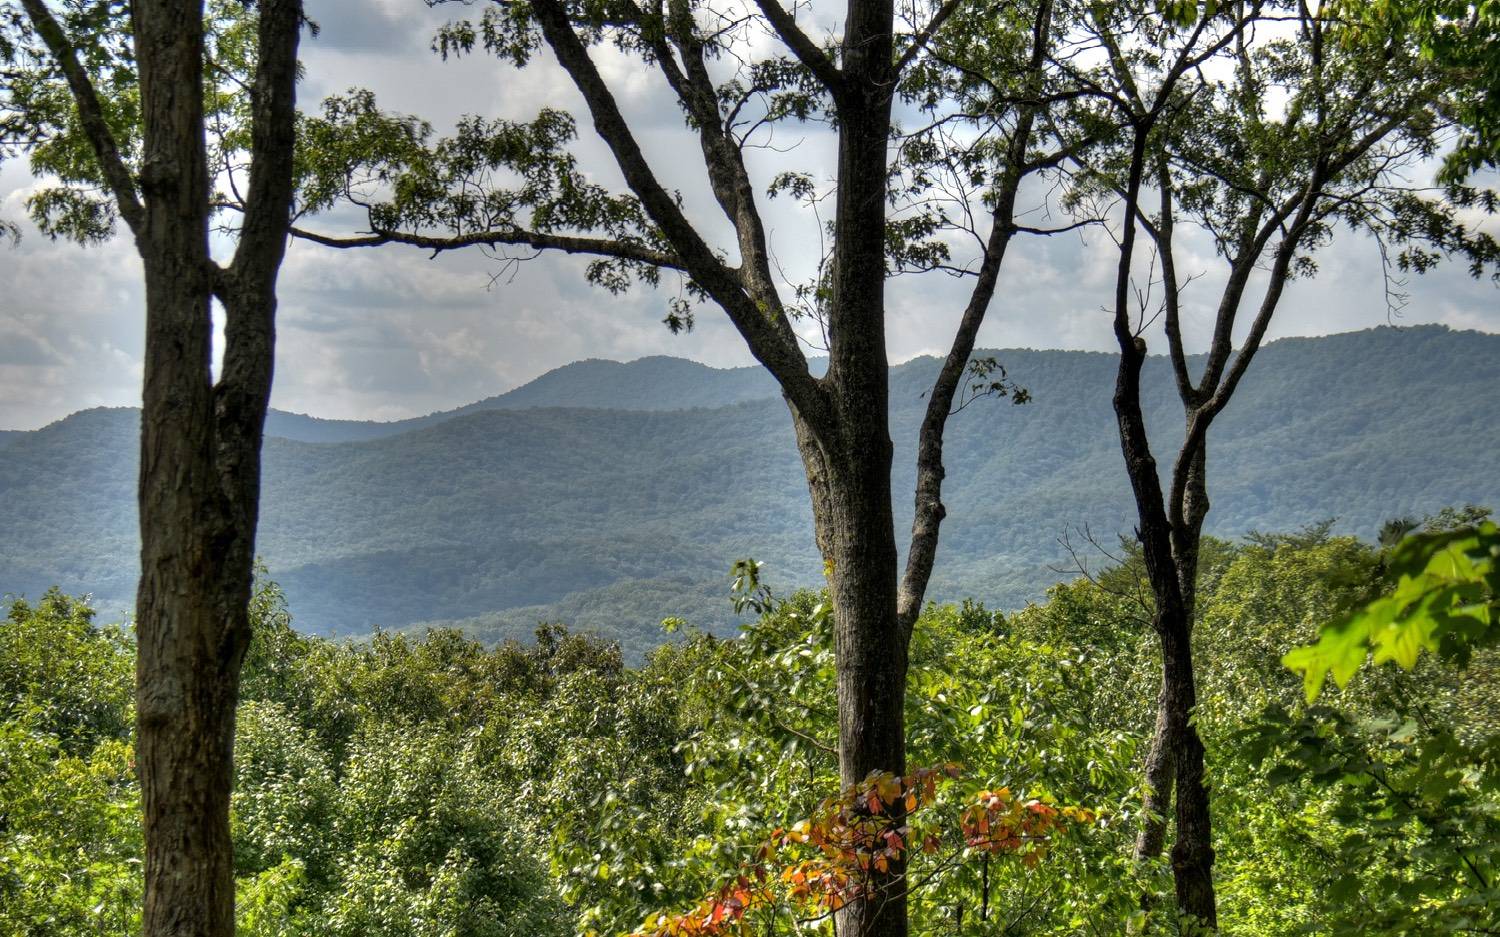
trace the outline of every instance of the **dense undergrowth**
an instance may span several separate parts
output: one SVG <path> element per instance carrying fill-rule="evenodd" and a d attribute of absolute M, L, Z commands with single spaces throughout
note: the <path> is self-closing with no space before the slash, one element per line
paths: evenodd
<path fill-rule="evenodd" d="M 255 597 L 256 639 L 243 677 L 233 806 L 241 932 L 252 937 L 613 934 L 637 929 L 650 914 L 695 908 L 714 888 L 762 862 L 768 837 L 787 835 L 836 793 L 830 617 L 818 594 L 749 595 L 765 612 L 734 641 L 692 631 L 630 669 L 612 643 L 543 625 L 532 644 L 487 648 L 453 632 L 378 636 L 362 644 L 335 643 L 295 632 L 277 587 L 266 584 Z M 1384 560 L 1376 548 L 1320 530 L 1213 543 L 1205 554 L 1196 647 L 1201 683 L 1198 717 L 1212 778 L 1221 923 L 1225 933 L 1246 935 L 1491 933 L 1499 926 L 1500 672 L 1493 652 L 1479 653 L 1463 668 L 1426 657 L 1414 670 L 1374 669 L 1311 708 L 1281 657 L 1365 593 Z M 1006 616 L 973 604 L 929 608 L 915 632 L 907 707 L 910 767 L 947 767 L 929 806 L 932 840 L 910 851 L 914 934 L 1103 934 L 1173 932 L 1170 869 L 1134 866 L 1129 858 L 1140 799 L 1139 762 L 1152 721 L 1157 669 L 1138 564 L 1125 554 L 1098 574 L 1052 588 L 1046 602 Z M 0 935 L 134 934 L 140 899 L 139 805 L 131 754 L 133 656 L 129 631 L 95 623 L 86 602 L 53 591 L 34 603 L 14 601 L 0 634 Z M 997 790 L 1019 803 L 1087 807 L 1086 821 L 1013 851 L 976 848 L 961 811 Z M 744 916 L 750 934 L 829 932 L 828 917 L 770 903 Z"/>

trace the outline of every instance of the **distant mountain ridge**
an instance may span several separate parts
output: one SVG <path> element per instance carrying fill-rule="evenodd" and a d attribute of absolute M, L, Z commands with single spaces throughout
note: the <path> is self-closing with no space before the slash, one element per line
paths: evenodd
<path fill-rule="evenodd" d="M 670 410 L 720 407 L 736 403 L 780 396 L 775 380 L 761 367 L 718 369 L 689 360 L 664 356 L 652 356 L 625 363 L 601 359 L 586 359 L 557 368 L 512 391 L 457 408 L 420 417 L 390 422 L 331 420 L 274 410 L 268 416 L 267 435 L 304 442 L 344 442 L 383 438 L 437 424 L 456 417 L 487 410 L 556 407 L 638 410 Z"/>
<path fill-rule="evenodd" d="M 724 575 L 734 558 L 756 556 L 779 590 L 819 580 L 807 498 L 787 414 L 771 379 L 758 368 L 719 370 L 679 359 L 650 358 L 630 363 L 579 361 L 496 398 L 416 420 L 367 424 L 274 414 L 265 453 L 265 489 L 259 550 L 305 629 L 338 634 L 453 620 L 487 638 L 524 635 L 541 619 L 561 620 L 610 633 L 635 654 L 660 641 L 659 619 L 674 615 L 719 631 L 732 626 Z M 1417 327 L 1278 341 L 1262 350 L 1210 443 L 1211 532 L 1234 537 L 1250 530 L 1285 530 L 1337 515 L 1340 529 L 1371 535 L 1384 519 L 1471 502 L 1500 506 L 1500 439 L 1491 402 L 1500 398 L 1500 335 Z M 1084 526 L 1105 540 L 1134 526 L 1109 400 L 1116 358 L 1104 353 L 1006 350 L 995 353 L 1034 399 L 1024 407 L 984 400 L 955 415 L 949 427 L 946 521 L 932 598 L 976 597 L 1007 608 L 1038 597 L 1066 563 L 1058 536 Z M 0 590 L 34 595 L 54 582 L 73 592 L 91 591 L 106 609 L 124 608 L 134 589 L 136 410 L 84 410 L 49 427 L 0 439 Z M 914 434 L 937 361 L 923 357 L 891 368 L 895 506 L 902 531 L 910 524 Z M 1147 362 L 1144 404 L 1166 464 L 1183 423 L 1165 360 Z"/>

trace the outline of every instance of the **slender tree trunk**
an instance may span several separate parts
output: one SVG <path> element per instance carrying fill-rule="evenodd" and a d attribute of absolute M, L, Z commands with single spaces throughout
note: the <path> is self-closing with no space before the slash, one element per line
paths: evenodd
<path fill-rule="evenodd" d="M 1162 777 L 1164 762 L 1172 765 L 1177 830 L 1171 857 L 1179 912 L 1197 918 L 1201 926 L 1217 927 L 1216 902 L 1212 879 L 1214 857 L 1203 747 L 1191 720 L 1196 698 L 1191 650 L 1192 606 L 1194 600 L 1198 535 L 1207 507 L 1207 497 L 1199 497 L 1192 521 L 1177 511 L 1169 511 L 1149 443 L 1140 402 L 1140 378 L 1146 351 L 1144 340 L 1121 341 L 1121 356 L 1114 398 L 1123 455 L 1139 514 L 1137 532 L 1155 602 L 1153 624 L 1161 644 L 1163 666 L 1157 727 L 1146 769 Z M 1143 839 L 1150 845 L 1152 819 L 1148 816 L 1137 842 L 1137 856 Z M 1202 460 L 1194 460 L 1201 478 Z"/>
<path fill-rule="evenodd" d="M 1164 674 L 1157 700 L 1157 714 L 1144 772 L 1148 788 L 1143 807 L 1142 825 L 1136 841 L 1134 856 L 1138 862 L 1158 858 L 1163 852 L 1167 825 L 1172 807 L 1177 765 L 1175 759 L 1176 746 L 1170 740 L 1169 696 L 1174 690 L 1166 678 L 1164 661 Z M 1183 489 L 1183 501 L 1171 532 L 1172 562 L 1189 635 L 1196 620 L 1197 582 L 1202 525 L 1210 509 L 1206 486 L 1206 459 L 1203 446 L 1199 446 L 1193 457 L 1187 461 L 1187 475 Z"/>
<path fill-rule="evenodd" d="M 1134 859 L 1138 862 L 1147 862 L 1160 856 L 1164 848 L 1169 814 L 1173 801 L 1176 767 L 1173 757 L 1174 748 L 1169 741 L 1170 734 L 1168 697 L 1169 687 L 1164 677 L 1158 693 L 1157 702 L 1157 714 L 1144 768 L 1144 777 L 1147 788 L 1143 802 L 1143 814 L 1134 849 Z M 1143 898 L 1143 906 L 1150 902 Z"/>
<path fill-rule="evenodd" d="M 1190 721 L 1197 702 L 1190 634 L 1184 618 L 1177 616 L 1174 621 L 1162 620 L 1162 638 L 1166 710 L 1172 758 L 1176 765 L 1176 835 L 1171 854 L 1179 913 L 1192 916 L 1201 927 L 1217 928 L 1216 900 L 1212 874 L 1214 859 L 1208 789 L 1205 777 L 1205 752 L 1196 728 Z"/>
<path fill-rule="evenodd" d="M 1146 767 L 1147 781 L 1154 787 L 1146 802 L 1146 810 L 1159 812 L 1145 818 L 1135 846 L 1138 860 L 1159 856 L 1164 845 L 1166 816 L 1170 813 L 1176 820 L 1176 834 L 1170 854 L 1179 913 L 1194 916 L 1201 926 L 1217 927 L 1216 902 L 1212 876 L 1214 859 L 1208 789 L 1205 778 L 1205 752 L 1192 718 L 1197 702 L 1191 643 L 1191 619 L 1175 588 L 1156 590 L 1158 608 L 1154 620 L 1162 651 L 1162 682 L 1158 698 L 1158 715 Z"/>
<path fill-rule="evenodd" d="M 1172 554 L 1179 601 L 1176 620 L 1163 629 L 1163 699 L 1174 712 L 1173 721 L 1179 728 L 1173 759 L 1177 776 L 1177 837 L 1173 847 L 1172 860 L 1179 908 L 1197 917 L 1202 925 L 1217 928 L 1216 903 L 1212 874 L 1214 855 L 1204 749 L 1197 731 L 1190 721 L 1196 706 L 1195 672 L 1192 657 L 1192 633 L 1196 622 L 1197 590 L 1202 529 L 1210 507 L 1206 483 L 1206 446 L 1199 441 L 1182 463 L 1186 466 L 1180 503 L 1168 506 L 1172 523 Z"/>

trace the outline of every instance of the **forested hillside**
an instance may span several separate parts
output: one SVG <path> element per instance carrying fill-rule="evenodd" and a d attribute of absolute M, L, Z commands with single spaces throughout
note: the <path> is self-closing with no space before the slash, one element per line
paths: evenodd
<path fill-rule="evenodd" d="M 660 618 L 677 615 L 719 630 L 732 622 L 724 593 L 729 565 L 745 555 L 766 561 L 767 579 L 783 588 L 818 582 L 809 508 L 784 406 L 758 368 L 718 371 L 675 359 L 655 358 L 632 363 L 579 362 L 499 398 L 403 424 L 362 424 L 277 416 L 265 452 L 266 493 L 258 552 L 287 591 L 301 626 L 318 633 L 360 633 L 419 622 L 456 621 L 485 638 L 525 636 L 539 619 L 557 619 L 617 636 L 633 655 L 660 641 Z M 1279 341 L 1265 348 L 1216 432 L 1209 531 L 1225 536 L 1298 526 L 1335 516 L 1338 530 L 1371 536 L 1384 519 L 1465 503 L 1500 504 L 1500 446 L 1486 402 L 1500 397 L 1500 336 L 1423 326 Z M 995 353 L 1033 401 L 978 400 L 953 417 L 948 448 L 947 521 L 932 594 L 938 601 L 974 597 L 1006 609 L 1036 598 L 1071 562 L 1057 538 L 1085 527 L 1107 547 L 1134 523 L 1109 406 L 1115 359 L 1100 353 L 1009 350 Z M 12 440 L 0 457 L 0 590 L 36 596 L 51 585 L 84 592 L 113 612 L 127 605 L 135 579 L 135 410 L 91 410 Z M 919 359 L 893 368 L 891 396 L 897 446 L 895 490 L 912 490 L 912 441 L 935 360 Z M 1148 366 L 1147 415 L 1167 440 L 1180 419 L 1164 359 Z M 911 505 L 898 500 L 898 524 L 909 524 Z"/>
<path fill-rule="evenodd" d="M 296 633 L 269 585 L 253 601 L 255 633 L 239 703 L 233 805 L 239 932 L 244 937 L 523 937 L 657 932 L 640 924 L 650 915 L 685 911 L 749 864 L 798 871 L 809 850 L 775 832 L 802 828 L 839 787 L 824 715 L 833 705 L 831 615 L 815 594 L 781 598 L 732 642 L 696 633 L 631 670 L 614 646 L 555 627 L 490 649 L 448 630 L 340 643 Z M 1315 530 L 1235 545 L 1209 542 L 1203 574 L 1199 723 L 1214 766 L 1223 933 L 1240 936 L 1494 933 L 1497 920 L 1495 805 L 1500 663 L 1493 649 L 1477 651 L 1466 668 L 1428 654 L 1413 671 L 1375 667 L 1305 711 L 1300 679 L 1278 660 L 1346 606 L 1386 558 L 1368 545 Z M 1054 588 L 1045 603 L 1003 616 L 970 604 L 931 609 L 917 625 L 906 703 L 913 769 L 953 765 L 911 814 L 915 934 L 1175 935 L 1165 915 L 1141 916 L 1142 894 L 1160 903 L 1171 888 L 1166 862 L 1132 868 L 1128 855 L 1155 690 L 1153 636 L 1131 596 L 1142 584 L 1134 558 L 1098 578 Z M 139 931 L 140 791 L 131 763 L 133 649 L 129 632 L 92 621 L 84 605 L 54 592 L 0 616 L 0 933 L 76 937 Z M 1077 806 L 1089 811 L 1009 845 L 963 836 L 964 805 L 979 800 L 1037 812 Z M 764 889 L 786 888 L 791 908 L 816 904 L 775 874 Z"/>

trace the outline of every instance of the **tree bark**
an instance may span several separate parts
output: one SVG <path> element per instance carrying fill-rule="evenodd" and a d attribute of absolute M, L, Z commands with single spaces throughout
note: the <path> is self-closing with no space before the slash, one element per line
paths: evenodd
<path fill-rule="evenodd" d="M 1125 334 L 1123 338 L 1114 401 L 1123 455 L 1138 511 L 1137 534 L 1155 603 L 1153 623 L 1162 647 L 1162 671 L 1157 728 L 1148 760 L 1148 783 L 1152 783 L 1160 815 L 1166 812 L 1162 792 L 1175 787 L 1176 836 L 1171 854 L 1179 914 L 1195 917 L 1200 926 L 1217 928 L 1216 901 L 1211 871 L 1214 860 L 1209 802 L 1204 769 L 1204 749 L 1191 720 L 1196 698 L 1191 648 L 1193 581 L 1196 575 L 1197 530 L 1174 525 L 1167 507 L 1140 404 L 1140 379 L 1146 353 L 1145 341 Z M 1165 833 L 1151 828 L 1162 821 L 1148 812 L 1137 841 L 1137 856 L 1143 845 L 1159 848 Z M 1172 781 L 1170 787 L 1162 781 L 1169 762 Z M 1208 508 L 1203 496 L 1197 527 Z"/>
<path fill-rule="evenodd" d="M 145 150 L 140 182 L 146 210 L 136 242 L 144 262 L 147 318 L 138 499 L 142 573 L 137 593 L 137 760 L 142 789 L 146 846 L 144 935 L 227 935 L 233 933 L 233 868 L 228 816 L 235 703 L 239 669 L 248 640 L 249 567 L 242 565 L 229 499 L 217 472 L 211 368 L 211 301 L 213 286 L 208 243 L 209 187 L 202 107 L 203 34 L 200 2 L 137 2 L 132 19 L 140 68 Z"/>
<path fill-rule="evenodd" d="M 222 269 L 209 257 L 210 187 L 203 111 L 204 29 L 202 0 L 138 0 L 131 13 L 141 84 L 144 154 L 140 175 L 143 210 L 135 238 L 145 269 L 147 320 L 139 488 L 142 575 L 137 592 L 137 760 L 142 789 L 146 851 L 143 932 L 148 937 L 232 937 L 235 931 L 233 857 L 229 818 L 235 715 L 240 667 L 251 636 L 248 614 L 260 486 L 260 451 L 274 363 L 275 282 L 285 248 L 291 205 L 296 48 L 302 19 L 300 0 L 264 0 L 258 12 L 259 64 L 253 85 L 249 197 L 239 244 L 229 269 Z M 224 303 L 226 326 L 223 373 L 216 385 L 211 372 L 212 296 Z"/>
<path fill-rule="evenodd" d="M 1164 848 L 1169 814 L 1173 801 L 1176 767 L 1173 757 L 1174 750 L 1170 742 L 1170 728 L 1168 695 L 1169 687 L 1164 677 L 1157 696 L 1157 714 L 1144 767 L 1144 779 L 1147 787 L 1142 806 L 1141 828 L 1138 832 L 1133 855 L 1136 862 L 1147 862 L 1161 856 Z M 1143 906 L 1149 905 L 1149 898 L 1143 896 Z"/>
<path fill-rule="evenodd" d="M 1172 851 L 1172 863 L 1179 914 L 1191 916 L 1200 927 L 1217 929 L 1216 897 L 1212 876 L 1214 858 L 1208 789 L 1205 778 L 1205 752 L 1196 728 L 1191 722 L 1196 700 L 1190 633 L 1185 618 L 1178 616 L 1175 621 L 1162 620 L 1162 638 L 1166 711 L 1168 720 L 1168 739 L 1176 767 L 1176 836 Z"/>
<path fill-rule="evenodd" d="M 845 787 L 860 782 L 873 771 L 905 773 L 904 712 L 908 635 L 897 614 L 897 556 L 891 502 L 892 447 L 882 419 L 885 410 L 872 408 L 863 426 L 846 426 L 848 445 L 831 454 L 793 413 L 813 503 L 819 545 L 824 554 L 834 612 L 840 780 Z M 850 903 L 838 913 L 838 933 L 871 937 L 903 937 L 907 932 L 905 862 L 897 861 L 883 874 L 871 872 L 869 899 Z M 863 430 L 863 443 L 851 438 L 854 430 Z"/>

